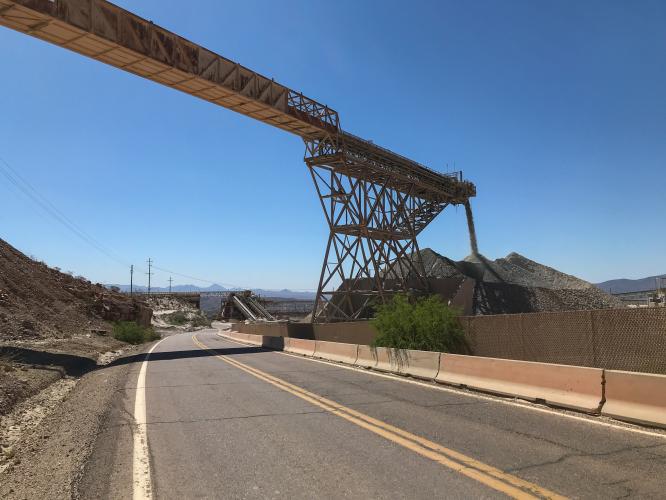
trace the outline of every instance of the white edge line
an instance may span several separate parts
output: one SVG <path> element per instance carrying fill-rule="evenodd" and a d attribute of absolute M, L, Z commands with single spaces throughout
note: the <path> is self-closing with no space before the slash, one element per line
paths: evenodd
<path fill-rule="evenodd" d="M 587 423 L 659 438 L 666 439 L 666 434 L 642 429 L 631 426 L 633 424 L 620 425 L 599 420 L 595 416 L 589 415 L 585 417 L 572 414 L 552 408 L 546 408 L 524 403 L 462 390 L 444 386 L 435 382 L 428 383 L 392 374 L 383 373 L 370 369 L 333 362 L 278 350 L 266 349 L 277 353 L 309 361 L 316 362 L 371 375 L 416 385 L 432 389 L 507 405 L 580 421 Z M 227 337 L 218 331 L 216 335 L 228 341 L 243 345 L 249 345 L 255 347 L 262 347 L 252 344 L 248 344 Z"/>
<path fill-rule="evenodd" d="M 152 486 L 150 466 L 150 460 L 147 435 L 145 383 L 148 362 L 150 355 L 154 350 L 165 338 L 158 342 L 147 352 L 146 357 L 142 363 L 137 381 L 134 410 L 133 442 L 133 500 L 148 500 L 152 499 Z"/>

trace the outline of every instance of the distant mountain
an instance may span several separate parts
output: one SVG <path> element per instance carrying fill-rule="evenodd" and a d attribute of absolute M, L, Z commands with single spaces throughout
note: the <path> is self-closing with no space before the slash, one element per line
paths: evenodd
<path fill-rule="evenodd" d="M 228 289 L 219 285 L 212 285 L 208 287 L 201 287 L 194 285 L 184 285 L 176 285 L 172 286 L 172 292 L 187 292 L 191 291 L 198 292 L 227 291 Z M 118 287 L 122 292 L 130 292 L 130 285 L 120 284 L 106 284 L 105 287 Z M 147 286 L 137 285 L 133 285 L 133 291 L 143 292 L 147 292 Z M 153 286 L 150 291 L 159 292 L 169 292 L 169 287 L 157 287 Z"/>
<path fill-rule="evenodd" d="M 265 297 L 276 297 L 303 300 L 314 300 L 316 293 L 307 291 L 294 291 L 287 289 L 277 290 L 251 289 L 256 294 Z M 230 291 L 234 289 L 215 284 L 207 287 L 201 287 L 194 285 L 189 285 L 175 285 L 171 288 L 173 292 L 207 292 Z M 131 286 L 123 284 L 107 284 L 106 287 L 117 287 L 124 292 L 129 292 Z M 151 291 L 158 292 L 169 292 L 169 287 L 151 287 Z M 133 290 L 139 292 L 146 292 L 148 287 L 140 285 L 134 285 Z"/>
<path fill-rule="evenodd" d="M 663 278 L 662 286 L 666 284 L 666 275 L 662 275 L 660 276 L 653 276 L 640 279 L 617 279 L 606 281 L 602 283 L 596 284 L 596 286 L 609 293 L 624 293 L 654 290 L 656 287 L 656 278 Z"/>

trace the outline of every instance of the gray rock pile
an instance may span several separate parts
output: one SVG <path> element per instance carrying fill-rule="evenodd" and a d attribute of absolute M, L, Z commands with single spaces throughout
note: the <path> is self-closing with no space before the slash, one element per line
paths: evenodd
<path fill-rule="evenodd" d="M 476 314 L 506 314 L 536 312 L 614 308 L 622 308 L 622 303 L 614 297 L 604 292 L 590 283 L 534 261 L 514 252 L 503 258 L 491 260 L 479 254 L 469 256 L 462 261 L 454 261 L 430 249 L 424 249 L 421 253 L 427 276 L 434 278 L 473 278 L 476 282 L 474 291 L 472 311 Z"/>

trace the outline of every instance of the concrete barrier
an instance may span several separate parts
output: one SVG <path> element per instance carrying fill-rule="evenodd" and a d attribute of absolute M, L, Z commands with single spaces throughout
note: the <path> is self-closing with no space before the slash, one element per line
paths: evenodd
<path fill-rule="evenodd" d="M 314 356 L 329 360 L 351 364 L 355 364 L 358 357 L 358 344 L 350 344 L 333 342 L 319 341 L 315 341 L 315 349 Z"/>
<path fill-rule="evenodd" d="M 360 367 L 372 369 L 376 369 L 378 360 L 377 361 L 376 349 L 370 346 L 366 345 L 359 345 L 358 347 L 357 360 L 355 364 Z"/>
<path fill-rule="evenodd" d="M 269 336 L 288 336 L 288 325 L 284 322 L 261 322 L 257 323 L 241 323 L 237 325 L 236 330 L 242 333 L 249 334 Z"/>
<path fill-rule="evenodd" d="M 621 420 L 662 427 L 666 427 L 666 375 L 646 374 L 633 372 L 605 370 L 605 395 L 606 401 L 602 409 L 602 414 Z"/>
<path fill-rule="evenodd" d="M 359 345 L 356 365 L 361 367 L 370 368 L 385 372 L 401 374 L 423 379 L 432 380 L 436 377 L 439 369 L 440 353 L 425 351 L 393 349 L 381 347 L 373 348 L 369 346 Z"/>
<path fill-rule="evenodd" d="M 398 369 L 398 374 L 409 375 L 416 378 L 430 380 L 435 379 L 439 371 L 440 357 L 440 352 L 412 350 L 394 350 L 395 352 Z"/>
<path fill-rule="evenodd" d="M 380 371 L 393 373 L 398 371 L 398 365 L 393 352 L 391 352 L 395 350 L 388 348 L 382 347 L 378 347 L 374 349 L 377 360 L 376 366 L 374 368 Z"/>
<path fill-rule="evenodd" d="M 261 345 L 266 348 L 276 350 L 283 350 L 285 343 L 285 337 L 269 336 L 259 336 L 263 339 Z"/>
<path fill-rule="evenodd" d="M 302 355 L 307 356 L 313 356 L 315 352 L 315 341 L 311 340 L 291 338 L 285 338 L 284 351 L 288 352 Z"/>
<path fill-rule="evenodd" d="M 233 334 L 232 339 L 242 342 L 247 343 L 258 346 L 261 346 L 263 342 L 263 336 L 236 332 L 232 332 Z"/>
<path fill-rule="evenodd" d="M 540 400 L 552 405 L 590 412 L 598 411 L 602 401 L 602 369 L 501 359 L 445 354 L 441 354 L 439 371 L 436 378 L 437 382 L 467 387 L 483 391 L 535 401 Z"/>
<path fill-rule="evenodd" d="M 225 332 L 224 334 L 231 338 L 231 339 L 244 342 L 245 341 L 244 334 L 235 331 L 231 331 L 229 332 Z"/>

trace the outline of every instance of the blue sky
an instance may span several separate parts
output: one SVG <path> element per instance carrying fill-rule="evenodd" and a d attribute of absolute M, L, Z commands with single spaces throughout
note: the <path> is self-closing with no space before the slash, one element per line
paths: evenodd
<path fill-rule="evenodd" d="M 478 196 L 473 202 L 481 252 L 494 259 L 513 251 L 591 281 L 623 277 L 634 278 L 666 272 L 666 2 L 411 1 L 178 2 L 122 0 L 120 5 L 338 110 L 345 129 L 441 170 L 457 168 L 478 185 Z M 71 220 L 124 261 L 144 268 L 149 256 L 161 267 L 222 283 L 269 288 L 315 289 L 328 231 L 303 160 L 303 143 L 290 134 L 24 35 L 0 27 L 0 156 Z M 102 282 L 128 282 L 128 269 L 69 233 L 0 177 L 0 238 L 50 264 Z M 422 233 L 420 244 L 456 259 L 469 254 L 464 209 L 449 208 Z M 170 274 L 158 270 L 153 283 L 165 285 Z"/>

